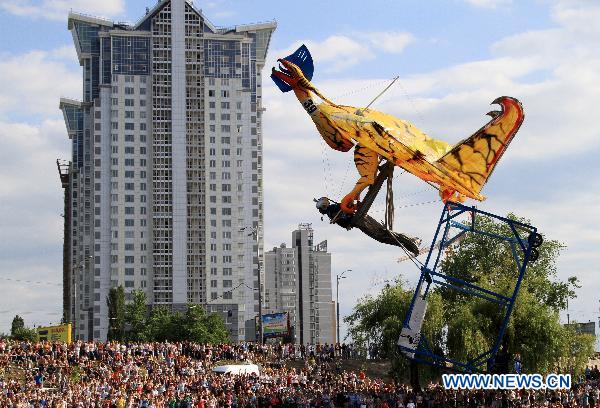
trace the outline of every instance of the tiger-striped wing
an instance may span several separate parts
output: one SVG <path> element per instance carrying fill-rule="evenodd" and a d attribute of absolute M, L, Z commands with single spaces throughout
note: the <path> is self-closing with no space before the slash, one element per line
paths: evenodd
<path fill-rule="evenodd" d="M 493 119 L 471 136 L 455 145 L 451 150 L 438 160 L 436 164 L 444 169 L 457 181 L 474 195 L 478 195 L 492 173 L 497 163 L 516 134 L 522 124 L 524 117 L 522 105 L 517 99 L 503 96 L 492 102 L 501 105 L 502 111 L 489 112 Z"/>

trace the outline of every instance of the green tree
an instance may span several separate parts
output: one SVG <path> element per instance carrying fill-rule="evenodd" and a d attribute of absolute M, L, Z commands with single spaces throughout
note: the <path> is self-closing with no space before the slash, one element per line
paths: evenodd
<path fill-rule="evenodd" d="M 229 341 L 229 332 L 226 327 L 224 320 L 220 315 L 215 313 L 207 314 L 201 306 L 197 305 L 189 305 L 185 315 L 185 336 L 192 341 L 200 343 L 223 343 Z"/>
<path fill-rule="evenodd" d="M 24 327 L 20 327 L 15 330 L 15 331 L 11 336 L 12 340 L 26 341 L 30 341 L 32 342 L 37 341 L 37 331 L 33 328 Z"/>
<path fill-rule="evenodd" d="M 109 321 L 108 340 L 110 341 L 114 340 L 121 341 L 124 339 L 125 329 L 125 298 L 124 289 L 121 285 L 110 289 L 107 299 L 108 315 Z"/>
<path fill-rule="evenodd" d="M 12 321 L 11 328 L 11 335 L 14 336 L 17 331 L 25 327 L 24 320 L 21 316 L 17 315 L 16 314 Z"/>
<path fill-rule="evenodd" d="M 207 314 L 201 306 L 197 305 L 189 305 L 185 313 L 178 312 L 174 312 L 165 307 L 159 307 L 153 308 L 151 313 L 145 324 L 144 338 L 151 341 L 191 341 L 201 343 L 220 343 L 229 341 L 229 333 L 221 316 L 217 314 Z"/>
<path fill-rule="evenodd" d="M 182 327 L 178 325 L 184 322 L 179 312 L 173 312 L 168 308 L 164 306 L 159 306 L 153 308 L 147 321 L 144 333 L 145 338 L 150 341 L 156 341 L 160 342 L 165 341 L 177 341 L 181 336 Z"/>
<path fill-rule="evenodd" d="M 146 341 L 145 331 L 147 312 L 147 300 L 145 292 L 141 290 L 134 290 L 132 293 L 132 301 L 125 306 L 125 322 L 128 327 L 126 338 L 131 341 Z"/>
<path fill-rule="evenodd" d="M 11 330 L 11 338 L 15 340 L 35 341 L 37 338 L 37 333 L 35 329 L 25 327 L 24 319 L 21 316 L 17 315 L 12 319 Z"/>

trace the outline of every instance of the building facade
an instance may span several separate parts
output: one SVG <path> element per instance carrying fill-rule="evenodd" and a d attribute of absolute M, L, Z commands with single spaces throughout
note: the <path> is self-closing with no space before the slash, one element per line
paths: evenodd
<path fill-rule="evenodd" d="M 285 312 L 289 313 L 291 325 L 294 331 L 295 342 L 301 344 L 313 343 L 330 344 L 335 342 L 335 306 L 332 299 L 331 264 L 331 255 L 327 250 L 327 241 L 314 246 L 314 232 L 310 224 L 300 224 L 297 230 L 292 232 L 292 248 L 282 244 L 265 253 L 265 262 L 264 307 L 265 313 L 274 313 Z"/>
<path fill-rule="evenodd" d="M 72 145 L 72 157 L 68 166 L 61 167 L 61 179 L 70 213 L 69 226 L 65 220 L 66 275 L 70 284 L 65 287 L 65 318 L 74 324 L 75 338 L 102 340 L 106 338 L 109 323 L 106 299 L 111 288 L 122 285 L 128 298 L 132 290 L 144 290 L 151 304 L 183 309 L 190 303 L 205 305 L 208 311 L 224 313 L 233 340 L 243 340 L 255 333 L 246 333 L 246 322 L 254 319 L 258 309 L 258 276 L 261 266 L 258 254 L 262 252 L 262 121 L 261 74 L 270 38 L 276 26 L 274 22 L 217 28 L 187 0 L 161 0 L 134 25 L 122 24 L 71 12 L 68 21 L 83 74 L 83 100 L 61 99 L 60 105 Z"/>

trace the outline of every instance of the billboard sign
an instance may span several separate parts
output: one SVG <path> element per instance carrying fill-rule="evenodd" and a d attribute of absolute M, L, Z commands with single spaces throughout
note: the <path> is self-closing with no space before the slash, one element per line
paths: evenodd
<path fill-rule="evenodd" d="M 65 342 L 64 343 L 70 344 L 72 340 L 72 326 L 70 323 L 57 326 L 40 327 L 36 328 L 37 335 L 38 337 L 38 341 Z"/>
<path fill-rule="evenodd" d="M 288 313 L 274 313 L 272 314 L 267 314 L 262 316 L 263 330 L 264 338 L 284 337 L 288 336 L 289 332 L 289 324 Z"/>

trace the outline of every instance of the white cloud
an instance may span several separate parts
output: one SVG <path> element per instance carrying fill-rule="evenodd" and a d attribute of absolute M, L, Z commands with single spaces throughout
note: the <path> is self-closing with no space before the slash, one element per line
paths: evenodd
<path fill-rule="evenodd" d="M 284 57 L 295 51 L 300 45 L 304 44 L 308 47 L 315 62 L 319 64 L 319 69 L 327 73 L 338 73 L 366 61 L 373 60 L 379 52 L 398 54 L 403 52 L 406 47 L 415 40 L 411 33 L 391 31 L 383 32 L 354 32 L 350 34 L 344 34 L 332 35 L 321 41 L 309 39 L 297 41 L 283 50 L 274 50 L 269 53 L 269 59 L 273 62 L 267 66 L 274 65 L 275 59 Z"/>
<path fill-rule="evenodd" d="M 55 59 L 59 60 L 61 59 L 68 63 L 73 64 L 78 61 L 78 58 L 76 50 L 73 44 L 68 44 L 70 45 L 65 45 L 50 51 L 49 56 Z"/>
<path fill-rule="evenodd" d="M 0 220 L 5 238 L 0 249 L 0 276 L 16 279 L 51 281 L 61 282 L 62 268 L 62 228 L 63 196 L 56 166 L 56 158 L 69 158 L 70 145 L 61 112 L 58 108 L 60 94 L 76 96 L 81 94 L 81 78 L 76 69 L 76 58 L 69 63 L 72 54 L 66 46 L 50 51 L 33 51 L 18 55 L 5 54 L 0 61 L 0 155 L 0 194 L 3 198 L 0 203 Z M 8 301 L 0 302 L 0 331 L 7 329 L 14 314 L 24 312 L 27 323 L 45 324 L 60 321 L 61 297 L 61 287 L 33 284 L 14 281 L 0 281 L 0 299 L 11 300 L 18 299 L 23 307 L 18 307 Z"/>
<path fill-rule="evenodd" d="M 29 116 L 37 114 L 48 116 L 55 116 L 60 114 L 58 107 L 60 95 L 76 96 L 82 93 L 81 74 L 76 71 L 77 67 L 76 59 L 67 64 L 65 57 L 70 54 L 65 46 L 52 51 L 32 51 L 25 54 L 4 56 L 0 62 L 0 118 L 13 114 L 19 114 Z"/>
<path fill-rule="evenodd" d="M 0 249 L 0 318 L 0 332 L 9 329 L 12 317 L 16 314 L 24 314 L 28 324 L 45 324 L 60 321 L 61 303 L 62 256 L 63 196 L 55 161 L 60 157 L 68 157 L 69 143 L 63 123 L 58 120 L 47 120 L 37 125 L 0 122 L 0 160 L 3 164 L 0 168 L 0 194 L 3 198 L 0 203 L 0 223 L 5 238 Z M 14 280 L 56 282 L 56 285 L 30 284 Z M 10 278 L 14 281 L 7 281 L 2 278 Z"/>
<path fill-rule="evenodd" d="M 599 32 L 597 23 L 600 19 L 600 3 L 586 0 L 557 0 L 553 8 L 553 16 L 554 20 L 571 30 L 589 33 L 594 33 L 597 35 Z"/>
<path fill-rule="evenodd" d="M 414 41 L 414 37 L 412 34 L 404 32 L 374 32 L 364 34 L 374 48 L 379 49 L 385 52 L 395 54 L 402 53 L 407 46 Z"/>
<path fill-rule="evenodd" d="M 33 18 L 40 18 L 59 21 L 66 21 L 69 11 L 85 10 L 86 13 L 100 17 L 112 17 L 117 16 L 123 13 L 125 9 L 125 4 L 124 0 L 106 0 L 100 1 L 78 0 L 41 0 L 36 1 L 32 0 L 0 0 L 0 8 L 9 13 L 19 16 Z"/>
<path fill-rule="evenodd" d="M 309 49 L 314 60 L 319 61 L 320 67 L 324 72 L 337 73 L 356 65 L 362 61 L 374 58 L 374 55 L 368 46 L 362 42 L 345 35 L 335 35 L 329 37 L 322 41 L 306 40 L 302 41 L 298 41 L 293 44 L 284 51 L 274 51 L 269 54 L 277 57 L 273 59 L 285 57 L 295 51 L 300 45 L 305 44 Z"/>
<path fill-rule="evenodd" d="M 512 0 L 465 0 L 467 3 L 473 6 L 481 8 L 485 8 L 494 9 L 502 6 L 506 6 L 512 4 Z"/>

